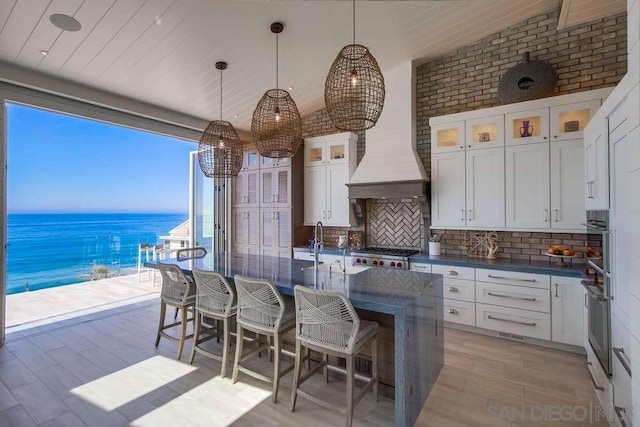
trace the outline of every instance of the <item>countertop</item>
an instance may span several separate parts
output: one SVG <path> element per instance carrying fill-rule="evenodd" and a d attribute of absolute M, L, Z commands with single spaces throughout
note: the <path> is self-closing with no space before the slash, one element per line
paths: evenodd
<path fill-rule="evenodd" d="M 481 268 L 519 272 L 579 278 L 584 277 L 585 264 L 574 263 L 573 265 L 568 262 L 569 266 L 565 267 L 561 267 L 553 265 L 557 260 L 557 258 L 550 258 L 550 262 L 536 261 L 530 261 L 503 259 L 490 260 L 482 258 L 472 258 L 464 256 L 449 255 L 435 256 L 430 256 L 426 253 L 421 252 L 410 257 L 410 262 L 458 266 L 462 267 Z M 330 255 L 342 255 L 342 250 L 335 247 L 325 247 L 322 253 Z M 309 247 L 295 247 L 293 252 L 309 252 Z M 349 249 L 346 256 L 350 256 Z"/>

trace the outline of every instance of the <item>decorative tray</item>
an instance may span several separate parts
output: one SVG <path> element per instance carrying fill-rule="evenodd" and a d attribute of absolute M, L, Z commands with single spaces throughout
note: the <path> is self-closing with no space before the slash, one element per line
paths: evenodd
<path fill-rule="evenodd" d="M 559 255 L 552 254 L 546 253 L 545 255 L 549 257 L 556 258 L 558 258 L 558 262 L 554 264 L 560 267 L 564 267 L 568 266 L 568 264 L 564 262 L 564 258 L 569 258 L 569 259 L 578 257 L 578 255 L 571 256 Z"/>

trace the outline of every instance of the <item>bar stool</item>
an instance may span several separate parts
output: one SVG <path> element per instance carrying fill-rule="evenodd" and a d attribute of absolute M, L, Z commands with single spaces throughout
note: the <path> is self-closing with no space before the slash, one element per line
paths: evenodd
<path fill-rule="evenodd" d="M 195 320 L 193 345 L 189 363 L 193 363 L 196 352 L 222 362 L 221 377 L 226 377 L 226 366 L 230 349 L 230 320 L 236 315 L 235 298 L 235 292 L 224 277 L 217 272 L 192 269 L 196 285 L 196 299 L 194 313 Z M 218 338 L 220 334 L 219 322 L 223 323 L 223 348 L 222 357 L 201 347 L 201 344 L 214 338 Z M 216 324 L 213 328 L 202 328 L 202 316 L 214 319 Z M 200 337 L 202 330 L 207 333 L 205 337 Z"/>
<path fill-rule="evenodd" d="M 187 320 L 187 309 L 194 307 L 196 300 L 196 286 L 194 281 L 186 276 L 178 266 L 170 264 L 158 263 L 158 267 L 162 276 L 161 295 L 161 305 L 159 325 L 155 345 L 157 348 L 161 337 L 178 342 L 178 350 L 176 359 L 180 359 L 182 355 L 185 340 L 193 337 L 193 334 L 186 336 L 187 322 L 194 320 L 195 316 Z M 171 306 L 181 310 L 182 314 L 180 321 L 165 325 L 166 307 Z M 181 326 L 181 333 L 179 338 L 170 335 L 164 331 L 167 329 L 179 325 Z"/>
<path fill-rule="evenodd" d="M 236 275 L 234 279 L 237 296 L 237 335 L 236 352 L 232 377 L 233 384 L 237 382 L 238 373 L 242 372 L 260 380 L 273 384 L 272 402 L 276 403 L 280 378 L 285 375 L 293 369 L 293 365 L 281 371 L 281 356 L 283 352 L 282 347 L 282 335 L 295 327 L 295 313 L 293 307 L 286 306 L 282 297 L 273 284 L 267 280 L 250 278 Z M 265 349 L 270 352 L 269 342 L 272 337 L 274 344 L 274 352 L 273 356 L 274 366 L 273 377 L 268 377 L 245 367 L 240 364 Z M 259 338 L 257 348 L 246 354 L 242 355 L 245 330 L 267 336 L 267 344 L 261 347 Z"/>
<path fill-rule="evenodd" d="M 141 275 L 143 271 L 147 272 L 149 276 L 153 275 L 153 286 L 155 286 L 155 273 L 154 269 L 148 268 L 143 266 L 143 262 L 149 262 L 153 260 L 155 261 L 154 256 L 154 248 L 151 244 L 147 243 L 140 243 L 138 246 L 137 267 L 138 284 L 140 284 Z"/>
<path fill-rule="evenodd" d="M 199 259 L 205 257 L 208 251 L 203 247 L 193 247 L 191 248 L 185 248 L 177 250 L 176 255 L 176 261 L 183 261 L 191 259 Z M 174 319 L 177 319 L 178 314 L 179 310 L 177 307 L 174 315 Z"/>
<path fill-rule="evenodd" d="M 360 320 L 351 303 L 342 293 L 336 292 L 314 290 L 298 285 L 294 289 L 296 312 L 296 355 L 291 400 L 291 412 L 295 410 L 296 400 L 298 395 L 327 408 L 347 414 L 347 427 L 352 425 L 354 406 L 362 399 L 369 389 L 373 388 L 374 398 L 378 401 L 377 344 L 378 324 L 375 322 Z M 300 389 L 299 386 L 321 368 L 324 368 L 324 373 L 327 383 L 329 370 L 346 374 L 347 390 L 347 401 L 346 408 L 337 406 L 316 397 Z M 355 373 L 355 356 L 371 342 L 372 376 L 368 377 Z M 301 376 L 301 354 L 302 346 L 324 354 L 323 361 Z M 346 369 L 328 364 L 328 355 L 346 358 Z M 354 379 L 365 381 L 365 385 L 354 398 Z"/>

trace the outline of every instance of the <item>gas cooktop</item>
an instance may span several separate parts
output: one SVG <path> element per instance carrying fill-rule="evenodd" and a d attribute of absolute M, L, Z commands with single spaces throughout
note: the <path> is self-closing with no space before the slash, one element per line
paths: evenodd
<path fill-rule="evenodd" d="M 406 258 L 419 252 L 417 250 L 405 249 L 390 248 L 374 247 L 362 248 L 364 249 L 355 250 L 350 253 L 353 255 L 360 255 L 396 257 L 401 257 Z"/>

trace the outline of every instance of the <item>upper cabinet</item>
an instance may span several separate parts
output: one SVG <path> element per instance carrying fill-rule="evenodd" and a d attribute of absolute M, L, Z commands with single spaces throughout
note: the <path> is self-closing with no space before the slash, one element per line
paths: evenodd
<path fill-rule="evenodd" d="M 587 125 L 600 106 L 601 104 L 600 100 L 587 101 L 550 107 L 550 121 L 551 141 L 582 139 L 584 130 Z"/>
<path fill-rule="evenodd" d="M 260 169 L 264 169 L 276 167 L 285 167 L 291 165 L 291 158 L 287 157 L 277 159 L 265 157 L 260 156 L 261 162 Z"/>
<path fill-rule="evenodd" d="M 510 146 L 546 142 L 549 140 L 549 108 L 540 108 L 538 109 L 514 112 L 505 115 L 506 145 Z"/>
<path fill-rule="evenodd" d="M 431 126 L 431 132 L 432 138 L 431 142 L 432 152 L 437 153 L 457 151 L 463 151 L 465 148 L 465 121 L 460 121 L 458 122 L 446 123 Z"/>
<path fill-rule="evenodd" d="M 245 148 L 243 152 L 243 158 L 242 171 L 247 170 L 255 170 L 259 169 L 260 165 L 260 159 L 261 157 L 256 149 L 247 149 Z"/>
<path fill-rule="evenodd" d="M 504 115 L 491 116 L 475 119 L 466 120 L 466 136 L 465 141 L 467 150 L 471 150 L 498 147 L 504 146 Z"/>
<path fill-rule="evenodd" d="M 516 230 L 553 230 L 569 232 L 584 232 L 585 190 L 588 197 L 586 207 L 594 206 L 594 200 L 608 200 L 606 186 L 607 164 L 600 157 L 606 155 L 608 134 L 606 129 L 597 129 L 587 125 L 611 90 L 607 88 L 431 118 L 431 221 L 434 228 Z M 586 170 L 586 184 L 583 177 Z"/>
<path fill-rule="evenodd" d="M 347 184 L 356 167 L 357 134 L 349 132 L 305 139 L 304 147 L 304 225 L 314 225 L 319 221 L 326 225 L 335 226 L 350 226 L 355 224 L 348 197 L 348 189 Z"/>

